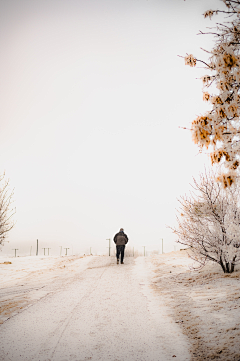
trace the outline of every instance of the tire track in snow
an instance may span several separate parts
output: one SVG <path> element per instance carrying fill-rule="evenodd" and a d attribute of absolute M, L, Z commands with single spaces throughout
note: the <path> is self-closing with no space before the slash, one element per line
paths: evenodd
<path fill-rule="evenodd" d="M 51 359 L 53 358 L 56 350 L 61 340 L 64 333 L 70 322 L 74 316 L 74 311 L 79 307 L 79 303 L 80 303 L 85 299 L 86 299 L 90 296 L 93 291 L 94 293 L 94 288 L 91 288 L 88 292 L 88 293 L 84 295 L 74 308 L 72 309 L 70 314 L 66 317 L 61 334 L 60 335 L 57 342 L 51 355 Z M 96 282 L 97 284 L 100 280 L 103 274 L 106 270 L 107 269 L 104 269 L 101 274 L 100 278 L 99 279 L 98 278 Z M 83 272 L 85 272 L 89 269 L 88 267 L 88 269 Z"/>

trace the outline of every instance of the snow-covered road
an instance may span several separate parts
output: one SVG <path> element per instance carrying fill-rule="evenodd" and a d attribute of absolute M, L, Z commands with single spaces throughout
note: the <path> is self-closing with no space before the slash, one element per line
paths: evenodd
<path fill-rule="evenodd" d="M 172 360 L 176 355 L 176 360 L 186 361 L 190 360 L 188 340 L 181 332 L 180 327 L 168 316 L 164 300 L 155 295 L 151 287 L 152 272 L 148 262 L 143 256 L 136 259 L 127 257 L 124 265 L 116 265 L 114 257 L 89 257 L 87 261 L 83 259 L 84 267 L 76 267 L 67 280 L 60 275 L 50 284 L 51 290 L 47 294 L 32 305 L 0 325 L 0 361 L 7 361 L 84 361 L 88 360 L 97 361 L 146 361 L 165 361 Z"/>

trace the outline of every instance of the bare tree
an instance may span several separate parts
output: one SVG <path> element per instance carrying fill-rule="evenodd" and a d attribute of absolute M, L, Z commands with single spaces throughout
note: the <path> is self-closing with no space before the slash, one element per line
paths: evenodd
<path fill-rule="evenodd" d="M 203 93 L 203 99 L 211 104 L 211 110 L 205 114 L 197 117 L 192 123 L 191 129 L 193 140 L 201 148 L 209 149 L 212 164 L 223 164 L 222 171 L 218 178 L 224 187 L 229 187 L 235 182 L 237 175 L 237 170 L 240 166 L 240 61 L 240 0 L 220 0 L 225 5 L 223 9 L 209 10 L 204 13 L 205 18 L 210 17 L 221 13 L 226 15 L 226 21 L 222 23 L 218 23 L 206 33 L 200 31 L 200 34 L 209 34 L 214 36 L 215 40 L 214 46 L 210 51 L 205 50 L 205 54 L 208 54 L 209 58 L 205 61 L 195 58 L 192 54 L 188 54 L 185 58 L 185 64 L 194 67 L 197 63 L 204 65 L 208 73 L 202 79 L 204 88 Z"/>
<path fill-rule="evenodd" d="M 13 208 L 13 191 L 10 190 L 9 185 L 9 180 L 5 178 L 5 173 L 2 175 L 0 175 L 0 245 L 2 245 L 8 233 L 13 227 L 15 223 L 12 219 L 13 216 L 15 212 L 15 208 Z"/>
<path fill-rule="evenodd" d="M 232 273 L 236 264 L 240 261 L 240 207 L 239 203 L 240 197 L 240 188 L 237 181 L 233 186 L 225 189 L 215 179 L 215 173 L 211 172 L 206 172 L 200 176 L 200 180 L 198 183 L 194 178 L 193 192 L 191 192 L 189 197 L 185 196 L 179 200 L 180 204 L 179 215 L 177 218 L 178 224 L 178 228 L 172 230 L 179 236 L 178 243 L 186 245 L 191 248 L 190 255 L 193 259 L 203 265 L 208 261 L 213 261 L 218 263 L 222 268 L 225 273 Z"/>

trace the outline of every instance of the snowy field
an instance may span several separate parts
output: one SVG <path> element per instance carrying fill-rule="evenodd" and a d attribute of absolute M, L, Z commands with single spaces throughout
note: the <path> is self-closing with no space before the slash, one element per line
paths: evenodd
<path fill-rule="evenodd" d="M 165 361 L 174 359 L 183 361 L 192 360 L 217 360 L 232 361 L 240 359 L 240 347 L 239 343 L 240 329 L 240 294 L 239 271 L 225 276 L 217 265 L 210 265 L 200 271 L 190 272 L 189 267 L 192 262 L 185 251 L 180 251 L 152 257 L 126 257 L 124 265 L 116 265 L 114 257 L 100 256 L 76 257 L 20 257 L 12 258 L 0 257 L 0 277 L 1 281 L 0 298 L 1 303 L 0 314 L 0 336 L 1 340 L 0 355 L 1 361 L 43 360 L 70 361 L 94 360 L 115 361 L 121 360 L 138 361 Z"/>

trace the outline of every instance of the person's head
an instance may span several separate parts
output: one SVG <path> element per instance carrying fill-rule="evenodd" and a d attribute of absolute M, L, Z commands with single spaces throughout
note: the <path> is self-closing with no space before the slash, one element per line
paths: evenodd
<path fill-rule="evenodd" d="M 120 232 L 124 232 L 124 229 L 122 228 L 120 228 Z"/>

